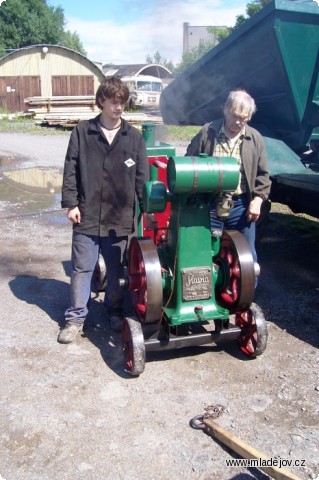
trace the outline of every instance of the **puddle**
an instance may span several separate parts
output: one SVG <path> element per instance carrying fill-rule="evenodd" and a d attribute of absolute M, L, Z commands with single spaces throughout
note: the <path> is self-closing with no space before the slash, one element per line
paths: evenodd
<path fill-rule="evenodd" d="M 56 169 L 35 167 L 18 170 L 13 170 L 5 172 L 2 175 L 4 182 L 16 189 L 27 193 L 52 194 L 60 192 L 62 183 L 62 173 Z"/>
<path fill-rule="evenodd" d="M 60 210 L 61 188 L 63 175 L 60 170 L 53 168 L 32 167 L 32 168 L 17 169 L 6 170 L 2 168 L 0 176 L 0 218 L 8 218 L 14 216 L 38 213 L 50 210 Z M 8 159 L 8 165 L 12 166 L 12 160 Z M 2 160 L 1 167 L 5 166 Z"/>
<path fill-rule="evenodd" d="M 6 152 L 0 151 L 0 168 L 2 171 L 2 167 L 15 166 L 20 162 L 21 162 L 26 159 L 24 158 L 19 154 L 17 154 L 10 152 Z"/>

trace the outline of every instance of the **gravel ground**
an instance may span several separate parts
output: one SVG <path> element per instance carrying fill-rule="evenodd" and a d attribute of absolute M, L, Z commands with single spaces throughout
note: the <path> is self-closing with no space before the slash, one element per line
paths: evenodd
<path fill-rule="evenodd" d="M 211 405 L 222 404 L 225 412 L 216 421 L 226 429 L 269 457 L 279 457 L 290 462 L 285 467 L 301 479 L 319 479 L 318 449 L 319 445 L 318 412 L 319 390 L 318 365 L 318 315 L 319 269 L 317 220 L 309 217 L 301 218 L 282 205 L 274 204 L 268 225 L 258 246 L 261 273 L 255 299 L 264 312 L 269 330 L 268 346 L 263 355 L 251 361 L 241 353 L 236 343 L 198 347 L 148 354 L 144 373 L 139 378 L 130 378 L 123 370 L 120 335 L 112 333 L 104 317 L 101 294 L 92 297 L 88 330 L 72 345 L 59 345 L 56 339 L 68 301 L 71 227 L 59 207 L 59 194 L 31 194 L 25 189 L 10 190 L 3 178 L 0 185 L 1 251 L 0 288 L 2 303 L 1 357 L 0 374 L 2 381 L 0 404 L 0 479 L 18 480 L 134 480 L 267 480 L 268 475 L 255 468 L 227 466 L 225 462 L 237 456 L 210 436 L 189 426 L 190 420 Z M 68 136 L 33 136 L 0 133 L 0 159 L 3 170 L 43 167 L 62 169 Z M 178 154 L 184 153 L 179 145 Z"/>

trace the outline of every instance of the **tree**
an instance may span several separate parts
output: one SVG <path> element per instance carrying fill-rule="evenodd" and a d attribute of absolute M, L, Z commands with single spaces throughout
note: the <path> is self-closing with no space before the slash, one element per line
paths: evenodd
<path fill-rule="evenodd" d="M 230 34 L 232 29 L 230 27 L 210 26 L 206 28 L 208 32 L 213 34 L 215 38 L 214 46 L 218 43 L 220 42 Z"/>
<path fill-rule="evenodd" d="M 206 41 L 201 40 L 198 46 L 191 49 L 185 52 L 182 57 L 181 62 L 175 67 L 174 72 L 175 75 L 178 75 L 193 63 L 195 62 L 204 55 L 217 44 L 216 40 L 212 42 Z"/>
<path fill-rule="evenodd" d="M 236 21 L 234 28 L 235 29 L 239 27 L 259 11 L 271 1 L 272 0 L 253 0 L 252 2 L 248 3 L 246 7 L 246 11 L 247 17 L 243 15 L 241 15 L 237 16 Z"/>
<path fill-rule="evenodd" d="M 64 30 L 65 24 L 64 13 L 62 7 L 56 7 L 48 6 L 45 0 L 11 0 L 2 3 L 0 10 L 0 55 L 12 50 L 17 49 L 27 46 L 46 43 L 64 46 L 69 43 L 73 49 L 83 54 L 86 54 L 77 34 L 69 32 Z"/>
<path fill-rule="evenodd" d="M 87 55 L 87 53 L 84 49 L 81 43 L 79 36 L 77 32 L 73 32 L 73 33 L 68 30 L 63 33 L 62 39 L 60 45 L 72 49 L 85 56 Z"/>
<path fill-rule="evenodd" d="M 174 69 L 174 63 L 173 65 L 172 61 L 168 61 L 164 58 L 161 55 L 158 51 L 152 56 L 148 54 L 146 57 L 146 62 L 148 63 L 152 63 L 159 64 L 164 66 L 171 71 L 175 70 Z"/>

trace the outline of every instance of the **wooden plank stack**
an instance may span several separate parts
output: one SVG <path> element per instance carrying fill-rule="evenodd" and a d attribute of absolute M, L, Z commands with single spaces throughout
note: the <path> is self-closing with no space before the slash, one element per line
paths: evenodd
<path fill-rule="evenodd" d="M 99 114 L 101 110 L 95 105 L 95 96 L 66 96 L 40 97 L 34 96 L 25 99 L 26 109 L 25 113 L 31 114 L 37 123 L 46 124 L 51 126 L 74 127 L 79 121 L 91 118 Z M 162 117 L 150 115 L 145 112 L 125 112 L 122 117 L 131 123 L 138 124 L 148 121 L 152 121 L 153 123 L 162 124 Z"/>

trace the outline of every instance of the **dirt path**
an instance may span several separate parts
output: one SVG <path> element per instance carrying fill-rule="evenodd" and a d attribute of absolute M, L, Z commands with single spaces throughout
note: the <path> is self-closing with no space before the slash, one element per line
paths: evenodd
<path fill-rule="evenodd" d="M 92 299 L 88 331 L 76 343 L 68 346 L 57 344 L 56 339 L 68 301 L 71 229 L 59 207 L 59 198 L 53 196 L 51 203 L 40 211 L 27 212 L 23 207 L 23 200 L 17 192 L 14 201 L 5 199 L 2 181 L 0 187 L 0 211 L 1 225 L 0 282 L 2 328 L 0 338 L 1 349 L 0 478 L 7 480 L 123 480 L 265 480 L 268 476 L 256 469 L 226 466 L 226 461 L 233 458 L 230 451 L 201 431 L 191 429 L 188 422 L 208 405 L 222 404 L 226 409 L 217 422 L 268 456 L 292 462 L 285 467 L 303 479 L 315 479 L 319 474 L 318 454 L 319 442 L 318 415 L 319 392 L 318 361 L 319 331 L 318 327 L 319 285 L 318 229 L 315 221 L 309 219 L 302 222 L 287 210 L 275 205 L 268 227 L 258 248 L 262 272 L 256 293 L 256 301 L 262 308 L 267 320 L 269 333 L 268 347 L 262 356 L 252 361 L 242 354 L 235 343 L 192 348 L 149 354 L 144 374 L 137 378 L 129 378 L 123 370 L 120 336 L 112 332 L 104 318 L 101 295 Z M 63 166 L 65 138 L 30 138 L 32 146 L 27 146 L 27 137 L 0 135 L 0 150 L 28 154 L 27 165 Z"/>

